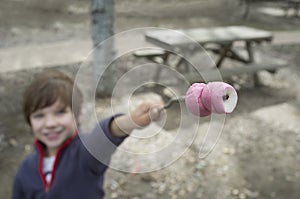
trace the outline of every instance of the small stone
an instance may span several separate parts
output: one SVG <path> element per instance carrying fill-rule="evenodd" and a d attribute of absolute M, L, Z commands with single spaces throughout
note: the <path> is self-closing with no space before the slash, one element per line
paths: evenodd
<path fill-rule="evenodd" d="M 11 137 L 8 141 L 8 142 L 11 146 L 16 147 L 17 145 L 18 144 L 16 139 L 12 138 Z"/>
<path fill-rule="evenodd" d="M 229 148 L 225 147 L 223 150 L 224 155 L 225 154 L 229 154 Z"/>
<path fill-rule="evenodd" d="M 289 176 L 285 176 L 285 180 L 288 182 L 292 182 L 293 180 L 293 178 L 292 177 L 288 175 Z"/>
<path fill-rule="evenodd" d="M 260 193 L 256 191 L 252 191 L 248 189 L 245 189 L 244 192 L 248 197 L 253 198 L 258 198 L 259 194 Z"/>
<path fill-rule="evenodd" d="M 158 183 L 154 182 L 150 183 L 150 186 L 153 188 L 157 188 L 159 186 Z"/>
<path fill-rule="evenodd" d="M 161 194 L 165 191 L 166 187 L 166 184 L 161 184 L 158 189 L 158 193 Z"/>
<path fill-rule="evenodd" d="M 181 196 L 182 196 L 186 194 L 186 191 L 185 190 L 181 190 L 177 193 Z"/>
<path fill-rule="evenodd" d="M 64 26 L 61 22 L 57 21 L 53 24 L 53 28 L 55 31 L 59 31 L 62 30 Z"/>
<path fill-rule="evenodd" d="M 113 192 L 110 196 L 110 198 L 118 198 L 118 194 L 115 192 Z"/>
<path fill-rule="evenodd" d="M 32 150 L 32 146 L 28 144 L 27 143 L 24 147 L 25 152 L 31 152 Z"/>
<path fill-rule="evenodd" d="M 142 176 L 141 179 L 143 182 L 150 182 L 154 180 L 154 178 L 153 177 L 149 175 L 144 175 L 146 176 Z"/>
<path fill-rule="evenodd" d="M 229 170 L 229 166 L 228 165 L 224 165 L 222 168 L 223 172 L 227 172 Z"/>
<path fill-rule="evenodd" d="M 206 163 L 205 161 L 200 161 L 200 163 L 199 161 L 197 165 L 196 163 L 196 167 L 198 170 L 202 170 L 204 167 L 205 169 Z"/>
<path fill-rule="evenodd" d="M 21 34 L 22 32 L 19 28 L 15 27 L 14 26 L 11 30 L 11 34 L 14 36 L 17 36 Z"/>
<path fill-rule="evenodd" d="M 238 197 L 240 198 L 238 199 L 246 199 L 246 194 L 242 193 L 240 193 Z"/>
<path fill-rule="evenodd" d="M 110 186 L 111 191 L 112 190 L 116 190 L 119 186 L 118 182 L 114 180 L 113 180 Z"/>
<path fill-rule="evenodd" d="M 188 161 L 193 164 L 194 163 L 196 162 L 196 159 L 193 157 L 188 157 Z"/>
<path fill-rule="evenodd" d="M 239 190 L 237 189 L 233 189 L 231 192 L 232 195 L 237 196 L 239 194 Z"/>
<path fill-rule="evenodd" d="M 194 190 L 193 185 L 188 185 L 187 187 L 187 191 L 190 192 L 192 192 Z"/>
<path fill-rule="evenodd" d="M 230 148 L 229 151 L 230 155 L 234 155 L 236 151 L 235 150 L 234 148 Z"/>
<path fill-rule="evenodd" d="M 223 149 L 223 153 L 229 155 L 234 155 L 235 153 L 235 149 L 234 148 L 230 148 L 226 147 Z"/>

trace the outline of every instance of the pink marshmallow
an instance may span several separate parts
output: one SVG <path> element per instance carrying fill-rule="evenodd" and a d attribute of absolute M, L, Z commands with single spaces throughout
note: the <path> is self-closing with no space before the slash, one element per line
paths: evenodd
<path fill-rule="evenodd" d="M 195 115 L 202 117 L 210 115 L 212 112 L 220 114 L 225 113 L 231 113 L 236 106 L 238 97 L 236 92 L 234 88 L 230 85 L 223 82 L 211 82 L 207 84 L 201 83 L 195 83 L 191 85 L 186 94 L 185 99 L 186 106 L 189 111 Z"/>
<path fill-rule="evenodd" d="M 202 104 L 201 97 L 203 90 L 206 86 L 204 83 L 195 83 L 193 84 L 192 84 L 186 93 L 185 99 L 185 103 L 188 110 L 195 115 L 202 117 L 207 116 L 211 114 L 211 111 L 209 110 Z"/>
<path fill-rule="evenodd" d="M 227 113 L 231 113 L 234 109 L 236 107 L 237 101 L 238 98 L 237 93 L 234 88 L 230 85 L 226 83 L 222 82 L 209 82 L 203 92 L 202 97 L 202 102 L 211 112 L 220 114 Z M 208 107 L 211 106 L 210 108 Z"/>

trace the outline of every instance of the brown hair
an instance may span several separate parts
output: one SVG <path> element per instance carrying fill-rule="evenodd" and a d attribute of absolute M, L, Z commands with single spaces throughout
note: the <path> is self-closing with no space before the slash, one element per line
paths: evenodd
<path fill-rule="evenodd" d="M 73 79 L 61 72 L 57 71 L 51 71 L 49 72 L 44 72 L 38 75 L 36 79 L 32 82 L 24 92 L 23 101 L 23 111 L 27 122 L 30 126 L 30 115 L 34 112 L 40 109 L 44 108 L 53 104 L 59 99 L 65 106 L 70 106 L 77 120 L 79 115 L 81 106 L 83 99 L 82 94 L 78 87 L 74 83 Z"/>

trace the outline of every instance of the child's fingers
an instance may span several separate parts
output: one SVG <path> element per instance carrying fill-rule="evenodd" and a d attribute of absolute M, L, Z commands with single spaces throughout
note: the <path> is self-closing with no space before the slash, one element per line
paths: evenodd
<path fill-rule="evenodd" d="M 162 109 L 163 105 L 162 102 L 158 101 L 152 101 L 150 102 L 145 102 L 139 105 L 135 111 L 131 113 L 132 120 L 135 124 L 141 128 L 146 126 L 150 124 L 152 121 L 156 121 L 160 119 L 160 115 L 164 112 L 159 110 Z"/>
<path fill-rule="evenodd" d="M 152 121 L 156 121 L 159 117 L 160 113 L 159 109 L 156 107 L 154 107 L 150 109 L 149 114 L 150 118 Z"/>
<path fill-rule="evenodd" d="M 164 104 L 160 101 L 146 101 L 139 105 L 138 110 L 139 108 L 140 112 L 146 113 L 152 111 L 152 109 L 160 107 L 164 106 L 162 105 Z"/>
<path fill-rule="evenodd" d="M 161 119 L 162 115 L 165 114 L 165 110 L 163 109 L 163 105 L 161 104 L 155 104 L 155 105 L 151 107 L 149 114 L 152 121 L 156 121 Z"/>

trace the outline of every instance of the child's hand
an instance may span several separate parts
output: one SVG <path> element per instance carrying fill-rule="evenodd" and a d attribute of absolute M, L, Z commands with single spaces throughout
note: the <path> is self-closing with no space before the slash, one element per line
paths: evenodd
<path fill-rule="evenodd" d="M 163 103 L 159 101 L 155 101 L 151 102 L 145 102 L 139 105 L 130 115 L 132 121 L 137 127 L 138 128 L 142 128 L 148 125 L 153 121 L 156 121 L 160 119 L 162 114 L 164 111 L 165 110 L 160 111 L 160 110 L 163 106 Z"/>
<path fill-rule="evenodd" d="M 166 111 L 162 110 L 161 110 L 163 106 L 163 103 L 159 101 L 154 101 L 150 102 L 145 102 L 141 104 L 133 111 L 128 115 L 119 116 L 112 121 L 110 128 L 112 135 L 118 137 L 122 137 L 128 135 L 135 129 L 140 129 L 145 127 L 149 125 L 152 121 L 156 121 L 160 119 L 164 113 Z"/>

